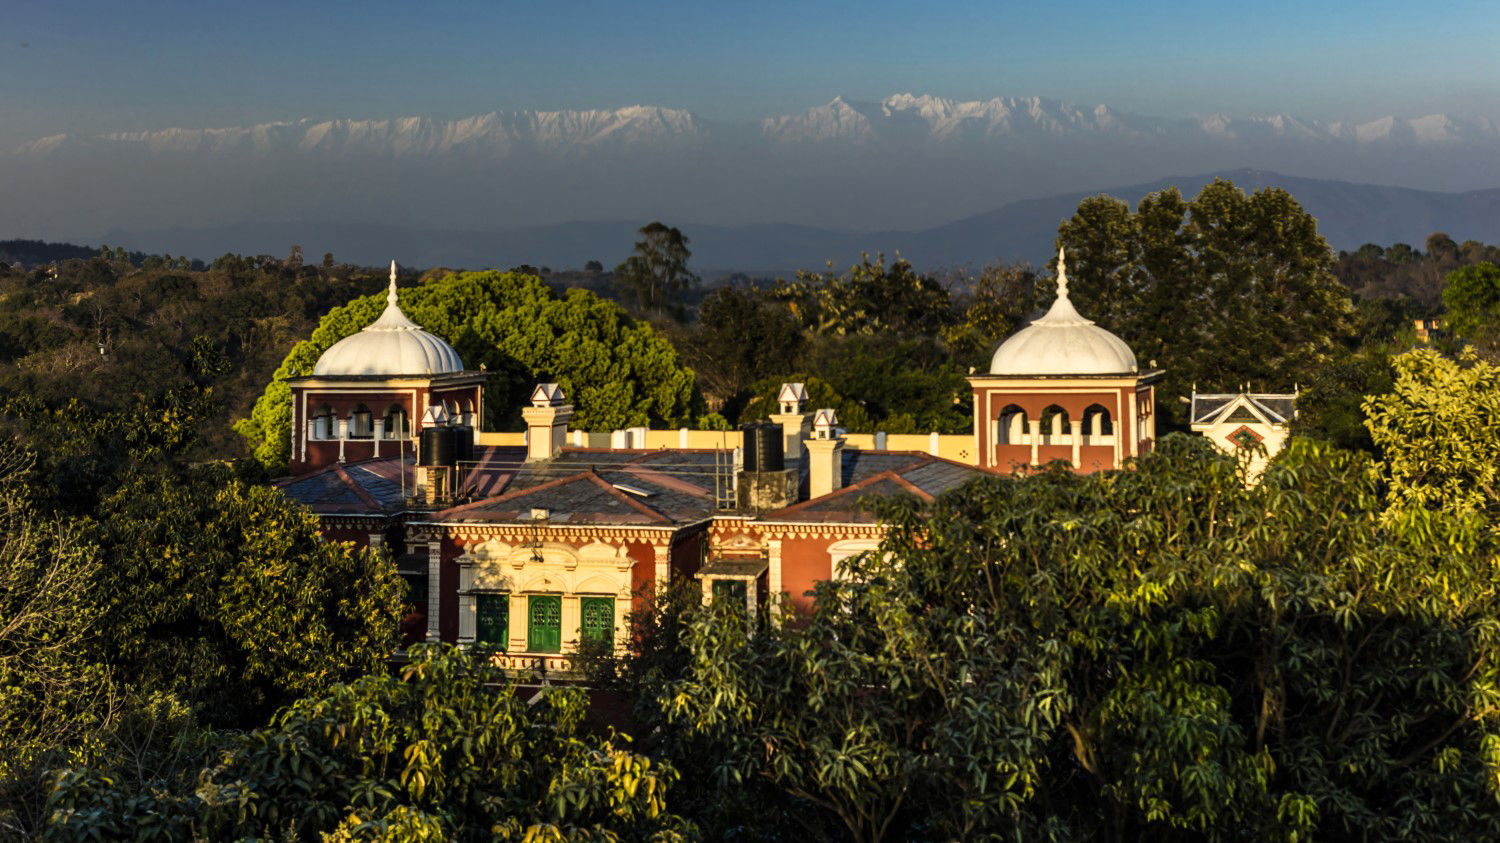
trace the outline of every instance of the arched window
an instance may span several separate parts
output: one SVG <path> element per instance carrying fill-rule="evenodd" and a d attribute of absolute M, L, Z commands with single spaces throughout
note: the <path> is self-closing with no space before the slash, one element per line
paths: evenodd
<path fill-rule="evenodd" d="M 1027 444 L 1027 418 L 1024 410 L 1015 404 L 1005 406 L 999 417 L 998 432 L 998 444 L 1004 445 Z"/>
<path fill-rule="evenodd" d="M 351 412 L 349 420 L 349 439 L 373 439 L 373 416 L 367 405 L 360 404 Z"/>
<path fill-rule="evenodd" d="M 1071 432 L 1067 411 L 1057 405 L 1050 405 L 1042 412 L 1041 423 L 1042 444 L 1071 444 Z"/>
<path fill-rule="evenodd" d="M 1110 444 L 1103 439 L 1113 435 L 1112 420 L 1108 409 L 1098 404 L 1094 404 L 1085 409 L 1084 414 L 1083 432 L 1086 444 Z"/>
<path fill-rule="evenodd" d="M 403 407 L 393 404 L 387 410 L 383 418 L 383 431 L 382 438 L 387 439 L 410 439 L 410 430 L 409 419 Z"/>
<path fill-rule="evenodd" d="M 475 413 L 473 400 L 465 397 L 460 403 L 462 410 L 461 422 L 464 424 L 471 427 L 475 426 Z"/>
<path fill-rule="evenodd" d="M 330 405 L 324 404 L 314 410 L 312 416 L 312 429 L 311 438 L 315 440 L 327 440 L 337 438 L 337 417 Z"/>

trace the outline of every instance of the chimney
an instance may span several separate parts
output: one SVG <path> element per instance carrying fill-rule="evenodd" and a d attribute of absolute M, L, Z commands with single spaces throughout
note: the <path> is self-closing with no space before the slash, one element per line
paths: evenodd
<path fill-rule="evenodd" d="M 811 416 L 805 412 L 807 394 L 804 383 L 783 383 L 780 388 L 777 400 L 779 413 L 771 414 L 770 421 L 781 426 L 783 433 L 783 452 L 787 460 L 800 460 L 802 456 L 802 443 L 811 433 Z"/>
<path fill-rule="evenodd" d="M 565 403 L 566 397 L 557 383 L 541 383 L 536 386 L 531 396 L 531 406 L 522 409 L 522 415 L 527 425 L 527 461 L 550 460 L 558 455 L 566 440 L 567 426 L 573 415 L 573 407 Z"/>
<path fill-rule="evenodd" d="M 809 498 L 816 498 L 829 494 L 842 488 L 842 454 L 844 446 L 843 430 L 838 427 L 838 420 L 834 409 L 826 408 L 815 412 L 812 423 L 812 437 L 806 441 L 809 466 Z"/>

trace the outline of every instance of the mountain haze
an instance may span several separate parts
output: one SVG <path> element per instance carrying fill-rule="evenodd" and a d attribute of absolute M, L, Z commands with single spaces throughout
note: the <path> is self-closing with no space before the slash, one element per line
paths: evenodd
<path fill-rule="evenodd" d="M 1287 190 L 1319 220 L 1320 230 L 1335 248 L 1351 250 L 1366 242 L 1421 244 L 1432 231 L 1444 231 L 1457 240 L 1500 241 L 1500 189 L 1447 193 L 1296 177 L 1264 171 L 1238 169 L 1020 201 L 928 229 L 857 232 L 791 224 L 730 226 L 681 223 L 694 251 L 693 265 L 703 270 L 780 272 L 853 262 L 862 251 L 898 252 L 925 269 L 1022 259 L 1040 265 L 1050 258 L 1057 227 L 1086 196 L 1105 192 L 1135 204 L 1148 193 L 1175 186 L 1189 198 L 1214 178 L 1227 178 L 1246 190 L 1277 186 Z M 210 258 L 229 251 L 283 255 L 292 243 L 301 244 L 311 257 L 331 250 L 339 259 L 374 265 L 394 257 L 412 266 L 505 267 L 521 264 L 576 268 L 593 259 L 611 267 L 630 252 L 640 221 L 614 220 L 479 230 L 304 222 L 142 230 L 114 229 L 102 241 L 141 250 Z"/>

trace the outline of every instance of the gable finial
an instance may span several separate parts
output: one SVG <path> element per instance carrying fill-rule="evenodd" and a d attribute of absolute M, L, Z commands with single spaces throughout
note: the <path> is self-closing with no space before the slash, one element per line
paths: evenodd
<path fill-rule="evenodd" d="M 394 259 L 391 261 L 390 274 L 390 279 L 387 297 L 387 301 L 389 305 L 394 306 L 397 304 L 397 289 L 396 285 L 397 277 L 397 265 Z"/>
<path fill-rule="evenodd" d="M 1064 247 L 1059 246 L 1058 262 L 1057 267 L 1057 294 L 1059 298 L 1066 298 L 1068 295 L 1068 285 L 1066 271 L 1066 264 Z"/>

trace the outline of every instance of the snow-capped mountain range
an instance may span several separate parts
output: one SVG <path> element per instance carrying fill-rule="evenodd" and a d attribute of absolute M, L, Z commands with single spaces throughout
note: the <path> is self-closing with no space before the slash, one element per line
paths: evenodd
<path fill-rule="evenodd" d="M 471 230 L 591 220 L 649 220 L 728 226 L 788 224 L 854 231 L 925 229 L 1021 200 L 1149 181 L 1169 174 L 1253 169 L 1324 179 L 1450 192 L 1495 187 L 1500 167 L 1500 129 L 1493 120 L 1445 116 L 1389 117 L 1361 123 L 1321 122 L 1286 115 L 1161 118 L 1043 98 L 1000 97 L 975 102 L 899 93 L 874 102 L 840 98 L 800 112 L 740 123 L 709 120 L 686 110 L 646 105 L 597 110 L 497 111 L 466 118 L 305 119 L 214 129 L 185 128 L 47 137 L 0 155 L 0 235 L 86 239 L 112 229 L 306 221 Z"/>
<path fill-rule="evenodd" d="M 613 109 L 542 111 L 499 111 L 453 120 L 416 117 L 368 120 L 294 120 L 239 127 L 200 129 L 177 128 L 87 136 L 56 135 L 29 142 L 15 152 L 28 157 L 104 147 L 141 149 L 158 154 L 246 154 L 307 153 L 337 155 L 432 156 L 455 154 L 503 157 L 525 151 L 555 152 L 596 148 L 712 146 L 717 141 L 759 141 L 775 147 L 833 143 L 905 145 L 981 145 L 1040 139 L 1201 142 L 1287 141 L 1398 145 L 1482 145 L 1500 142 L 1500 126 L 1487 118 L 1461 119 L 1438 113 L 1414 118 L 1389 116 L 1361 123 L 1311 121 L 1285 114 L 1240 118 L 1217 114 L 1184 119 L 1164 119 L 1122 112 L 1103 104 L 1089 107 L 1038 97 L 1000 97 L 979 101 L 964 101 L 924 95 L 896 94 L 874 103 L 839 98 L 799 113 L 770 117 L 752 125 L 709 122 L 686 110 L 642 105 Z"/>

